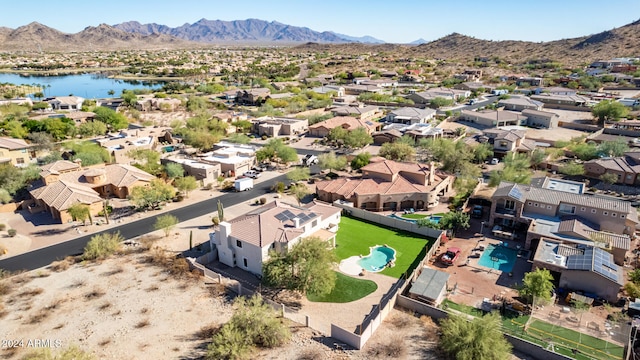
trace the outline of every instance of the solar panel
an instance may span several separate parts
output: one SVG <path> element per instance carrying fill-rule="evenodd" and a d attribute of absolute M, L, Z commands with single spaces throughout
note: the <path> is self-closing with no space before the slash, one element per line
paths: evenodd
<path fill-rule="evenodd" d="M 619 267 L 611 260 L 612 256 L 604 251 L 600 249 L 596 249 L 594 258 L 593 267 L 595 272 L 610 279 L 614 281 L 618 281 Z"/>
<path fill-rule="evenodd" d="M 285 211 L 281 213 L 284 214 L 287 218 L 289 220 L 294 218 L 295 216 L 291 211 L 287 210 L 285 210 Z"/>
<path fill-rule="evenodd" d="M 283 222 L 287 220 L 286 214 L 285 216 L 283 213 L 278 213 L 280 214 L 275 215 L 275 218 L 281 222 Z"/>
<path fill-rule="evenodd" d="M 519 188 L 518 187 L 514 185 L 510 191 L 509 190 L 508 196 L 509 196 L 521 202 L 523 201 L 523 195 Z"/>

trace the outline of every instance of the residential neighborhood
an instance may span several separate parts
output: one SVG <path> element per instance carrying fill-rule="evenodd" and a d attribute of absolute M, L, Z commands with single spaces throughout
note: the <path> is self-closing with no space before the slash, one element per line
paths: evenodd
<path fill-rule="evenodd" d="M 639 210 L 640 204 L 640 53 L 622 52 L 570 60 L 553 53 L 519 59 L 500 54 L 489 58 L 472 46 L 469 57 L 430 56 L 424 46 L 308 43 L 283 46 L 247 45 L 67 52 L 28 51 L 0 52 L 0 75 L 25 77 L 24 84 L 0 82 L 0 312 L 3 339 L 46 337 L 61 341 L 65 351 L 80 351 L 94 358 L 248 358 L 353 359 L 402 358 L 635 359 L 640 343 L 636 336 L 640 322 Z M 62 92 L 41 79 L 78 79 L 89 74 L 97 95 L 82 89 Z M 3 343 L 4 359 L 47 358 L 47 354 Z M 460 358 L 463 337 L 482 328 L 496 332 L 473 339 L 474 355 Z M 112 81 L 115 89 L 103 90 L 100 81 Z M 460 33 L 446 40 L 461 44 Z M 263 321 L 252 329 L 247 319 Z"/>

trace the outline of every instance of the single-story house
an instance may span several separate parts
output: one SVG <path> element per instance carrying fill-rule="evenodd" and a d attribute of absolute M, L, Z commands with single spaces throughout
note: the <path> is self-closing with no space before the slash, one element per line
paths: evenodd
<path fill-rule="evenodd" d="M 435 117 L 436 113 L 436 110 L 427 108 L 428 109 L 421 109 L 413 107 L 405 107 L 393 110 L 388 113 L 386 119 L 388 122 L 405 124 L 426 123 Z"/>
<path fill-rule="evenodd" d="M 368 120 L 363 120 L 348 116 L 336 116 L 336 117 L 322 121 L 313 125 L 309 126 L 309 136 L 326 137 L 333 128 L 341 127 L 348 131 L 354 130 L 361 127 L 365 129 L 370 134 L 372 133 L 382 126 L 380 123 Z"/>

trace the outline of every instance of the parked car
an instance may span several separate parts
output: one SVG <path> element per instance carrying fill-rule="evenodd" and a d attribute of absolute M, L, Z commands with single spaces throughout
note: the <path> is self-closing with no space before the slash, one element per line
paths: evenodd
<path fill-rule="evenodd" d="M 482 218 L 483 214 L 483 206 L 479 205 L 474 205 L 474 206 L 471 213 L 471 217 L 476 218 Z"/>
<path fill-rule="evenodd" d="M 491 165 L 497 165 L 499 163 L 499 159 L 497 158 L 493 158 L 490 162 Z"/>
<path fill-rule="evenodd" d="M 450 247 L 440 257 L 440 262 L 445 265 L 449 265 L 447 266 L 453 265 L 459 256 L 462 250 L 456 247 Z"/>
<path fill-rule="evenodd" d="M 267 166 L 262 164 L 258 164 L 253 167 L 252 166 L 252 170 L 259 172 L 263 172 L 267 170 Z"/>
<path fill-rule="evenodd" d="M 317 156 L 309 154 L 307 155 L 305 155 L 301 162 L 303 166 L 310 166 L 316 164 L 318 164 L 319 160 Z"/>
<path fill-rule="evenodd" d="M 251 170 L 244 173 L 243 176 L 248 177 L 253 179 L 257 179 L 261 174 L 258 172 L 254 170 Z"/>

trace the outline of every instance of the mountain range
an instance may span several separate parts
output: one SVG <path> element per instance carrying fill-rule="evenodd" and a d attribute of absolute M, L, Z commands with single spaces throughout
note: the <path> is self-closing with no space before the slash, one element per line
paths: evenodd
<path fill-rule="evenodd" d="M 401 56 L 418 56 L 447 59 L 499 58 L 520 63 L 530 59 L 551 59 L 568 63 L 579 63 L 599 59 L 626 56 L 638 56 L 640 47 L 640 20 L 624 26 L 596 34 L 575 38 L 544 42 L 482 40 L 456 33 L 429 42 L 419 39 L 409 44 L 389 44 L 368 36 L 354 37 L 329 31 L 319 32 L 306 28 L 254 19 L 227 21 L 202 19 L 192 24 L 187 23 L 174 28 L 159 24 L 144 24 L 134 21 L 126 22 L 112 26 L 104 24 L 90 26 L 75 34 L 68 34 L 35 22 L 15 29 L 0 27 L 0 51 L 69 51 L 180 48 L 200 48 L 216 44 L 240 45 L 299 44 L 298 48 L 307 48 L 353 52 L 378 52 L 395 53 Z"/>
<path fill-rule="evenodd" d="M 173 28 L 168 26 L 154 23 L 144 24 L 134 21 L 113 25 L 117 29 L 132 33 L 137 33 L 145 35 L 158 34 L 170 35 L 184 40 L 211 43 L 238 42 L 259 42 L 263 43 L 276 42 L 288 42 L 293 43 L 310 42 L 333 43 L 358 42 L 367 43 L 383 43 L 385 42 L 369 36 L 355 37 L 328 31 L 322 32 L 315 31 L 305 27 L 292 26 L 274 21 L 270 22 L 257 19 L 236 20 L 232 21 L 208 20 L 203 18 L 192 24 L 187 23 L 181 26 Z"/>

